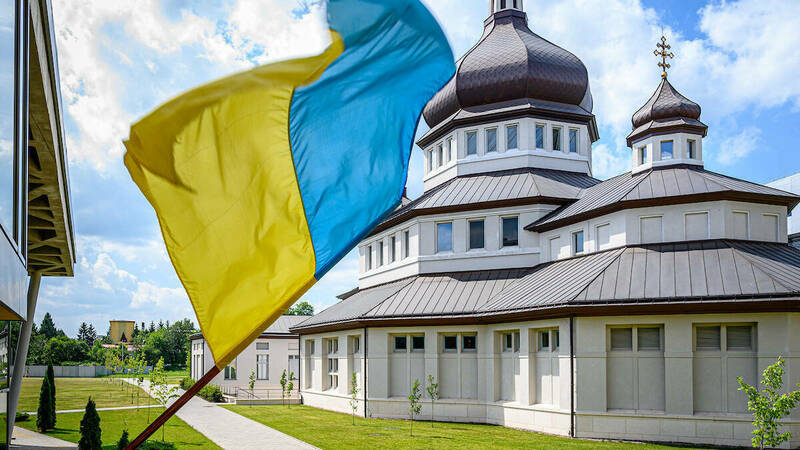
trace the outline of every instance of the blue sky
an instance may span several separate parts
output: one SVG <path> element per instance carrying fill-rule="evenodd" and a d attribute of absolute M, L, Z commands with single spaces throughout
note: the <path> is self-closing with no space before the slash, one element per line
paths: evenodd
<path fill-rule="evenodd" d="M 123 145 L 131 123 L 174 95 L 201 83 L 266 62 L 319 52 L 326 44 L 324 15 L 317 1 L 233 0 L 198 2 L 183 0 L 112 2 L 97 0 L 54 0 L 54 11 L 66 124 L 78 259 L 74 278 L 44 280 L 36 320 L 51 311 L 58 326 L 73 335 L 81 321 L 91 322 L 103 333 L 110 319 L 173 320 L 195 316 L 164 251 L 154 214 L 129 177 L 122 163 Z M 800 155 L 794 142 L 800 116 L 800 47 L 800 29 L 795 22 L 800 13 L 800 2 L 789 0 L 694 1 L 578 0 L 560 2 L 525 0 L 531 30 L 576 54 L 588 67 L 601 139 L 594 144 L 594 175 L 603 179 L 628 170 L 630 150 L 624 144 L 632 113 L 649 98 L 660 79 L 652 51 L 663 27 L 676 55 L 669 78 L 676 88 L 703 107 L 702 120 L 710 126 L 703 150 L 707 169 L 763 183 L 800 171 Z M 487 9 L 487 0 L 427 0 L 447 34 L 456 55 L 462 55 L 480 36 Z M 356 285 L 357 263 L 352 252 L 304 296 L 319 310 L 337 301 L 334 296 Z M 422 193 L 422 152 L 414 150 L 409 177 L 409 194 L 414 197 Z M 419 134 L 428 129 L 422 122 Z"/>

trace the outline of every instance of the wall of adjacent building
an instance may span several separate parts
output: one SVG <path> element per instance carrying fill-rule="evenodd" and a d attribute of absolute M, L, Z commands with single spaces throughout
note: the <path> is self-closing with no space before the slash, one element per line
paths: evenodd
<path fill-rule="evenodd" d="M 579 317 L 575 319 L 575 381 L 576 433 L 578 437 L 617 438 L 657 441 L 676 441 L 722 445 L 749 445 L 752 417 L 746 412 L 743 394 L 737 390 L 736 376 L 753 383 L 765 367 L 781 355 L 786 361 L 785 387 L 800 384 L 800 313 L 762 313 L 615 317 Z M 368 393 L 366 415 L 372 417 L 407 418 L 409 388 L 415 379 L 423 383 L 423 418 L 430 418 L 431 406 L 424 392 L 427 376 L 432 374 L 440 384 L 441 399 L 433 406 L 436 420 L 489 423 L 564 435 L 570 432 L 570 396 L 569 319 L 554 319 L 490 325 L 458 326 L 369 328 L 365 342 L 363 329 L 302 336 L 302 363 L 311 369 L 304 372 L 302 399 L 306 405 L 350 413 L 350 376 L 355 370 L 360 392 L 357 414 L 364 414 L 363 387 L 364 341 L 368 348 L 366 371 Z M 728 326 L 751 329 L 751 349 L 726 349 L 726 331 Z M 696 328 L 720 326 L 720 350 L 697 348 Z M 631 329 L 631 349 L 612 348 L 611 329 Z M 636 339 L 640 329 L 658 329 L 657 348 L 647 347 Z M 785 423 L 795 436 L 790 446 L 800 445 L 800 413 L 796 412 Z M 338 359 L 338 387 L 329 387 L 330 358 Z M 453 352 L 443 351 L 444 336 L 456 335 L 460 346 Z M 476 335 L 477 347 L 473 352 L 461 349 L 463 335 Z M 394 351 L 394 337 L 406 336 L 408 350 Z M 329 339 L 340 339 L 337 354 L 324 353 Z M 424 336 L 424 349 L 410 349 L 412 336 Z M 362 343 L 358 352 L 341 342 L 349 342 L 357 335 Z M 542 346 L 542 333 L 548 333 L 547 346 Z M 508 333 L 514 345 L 505 346 Z M 313 341 L 314 354 L 307 353 Z"/>
<path fill-rule="evenodd" d="M 800 173 L 799 173 L 765 184 L 768 186 L 796 194 L 800 195 Z M 793 214 L 788 217 L 788 234 L 800 233 L 800 221 L 795 214 L 800 213 L 799 207 L 794 207 Z"/>

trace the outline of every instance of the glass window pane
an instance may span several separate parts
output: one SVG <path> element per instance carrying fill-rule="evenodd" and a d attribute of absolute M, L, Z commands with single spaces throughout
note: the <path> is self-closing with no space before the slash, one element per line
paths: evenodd
<path fill-rule="evenodd" d="M 463 335 L 462 338 L 462 350 L 468 351 L 469 350 L 476 350 L 476 336 L 474 335 Z"/>
<path fill-rule="evenodd" d="M 543 149 L 544 147 L 544 126 L 538 125 L 536 127 L 536 148 L 539 149 Z"/>
<path fill-rule="evenodd" d="M 744 326 L 726 326 L 727 349 L 732 350 L 748 350 L 752 349 L 752 327 L 748 325 Z"/>
<path fill-rule="evenodd" d="M 695 141 L 693 140 L 688 140 L 687 143 L 687 156 L 690 160 L 695 158 Z"/>
<path fill-rule="evenodd" d="M 443 146 L 441 144 L 437 146 L 437 166 L 441 166 L 444 162 Z"/>
<path fill-rule="evenodd" d="M 412 350 L 424 350 L 425 346 L 424 344 L 425 344 L 424 336 L 412 336 Z"/>
<path fill-rule="evenodd" d="M 573 129 L 569 130 L 569 151 L 574 153 L 577 152 L 578 131 L 576 130 L 571 130 Z"/>
<path fill-rule="evenodd" d="M 487 153 L 489 152 L 493 152 L 497 150 L 497 128 L 491 128 L 486 130 L 486 149 Z"/>
<path fill-rule="evenodd" d="M 560 128 L 553 128 L 552 132 L 553 144 L 553 150 L 558 151 L 562 150 L 561 149 L 561 145 Z"/>
<path fill-rule="evenodd" d="M 510 125 L 506 127 L 507 135 L 506 137 L 507 149 L 518 149 L 517 134 L 517 125 Z"/>
<path fill-rule="evenodd" d="M 406 336 L 395 336 L 394 339 L 394 350 L 397 351 L 406 350 L 407 346 L 407 340 Z"/>
<path fill-rule="evenodd" d="M 437 224 L 437 252 L 441 252 L 452 251 L 452 222 L 442 223 Z"/>
<path fill-rule="evenodd" d="M 643 164 L 647 163 L 647 151 L 646 146 L 642 146 L 644 147 L 639 147 L 640 158 L 641 164 Z"/>
<path fill-rule="evenodd" d="M 696 328 L 696 348 L 706 350 L 720 350 L 720 326 L 700 326 Z"/>
<path fill-rule="evenodd" d="M 12 239 L 14 235 L 14 181 L 15 173 L 14 150 L 14 132 L 16 121 L 14 116 L 15 74 L 15 1 L 4 1 L 0 7 L 0 223 Z"/>
<path fill-rule="evenodd" d="M 484 220 L 477 220 L 475 221 L 469 221 L 469 249 L 480 249 L 484 248 Z"/>
<path fill-rule="evenodd" d="M 429 151 L 428 153 L 427 151 L 427 157 L 428 161 L 427 167 L 428 165 L 428 171 L 432 171 L 433 169 L 434 158 L 433 151 Z"/>
<path fill-rule="evenodd" d="M 673 141 L 664 141 L 660 143 L 661 147 L 661 159 L 664 160 L 673 159 Z"/>
<path fill-rule="evenodd" d="M 466 132 L 467 146 L 467 155 L 477 155 L 477 135 L 476 131 Z"/>
<path fill-rule="evenodd" d="M 550 344 L 549 343 L 549 332 L 547 331 L 544 331 L 540 332 L 540 348 L 549 348 Z"/>
<path fill-rule="evenodd" d="M 502 218 L 502 229 L 503 233 L 502 240 L 502 246 L 514 246 L 518 245 L 518 220 L 517 216 L 512 218 Z"/>
<path fill-rule="evenodd" d="M 453 351 L 457 349 L 457 336 L 453 335 L 448 335 L 450 336 L 444 336 L 444 350 L 451 350 Z"/>
<path fill-rule="evenodd" d="M 583 253 L 584 249 L 584 231 L 580 231 L 573 234 L 573 252 L 576 254 Z"/>
<path fill-rule="evenodd" d="M 447 158 L 449 162 L 450 160 L 458 157 L 457 152 L 457 146 L 455 138 L 451 137 L 448 141 L 448 154 Z"/>
<path fill-rule="evenodd" d="M 614 328 L 610 330 L 611 344 L 611 350 L 632 350 L 632 328 Z"/>
<path fill-rule="evenodd" d="M 404 232 L 404 243 L 403 241 L 404 249 L 404 257 L 408 257 L 409 255 L 409 231 L 407 230 L 405 231 Z"/>
<path fill-rule="evenodd" d="M 637 329 L 638 350 L 660 350 L 660 328 L 655 327 L 651 328 L 640 328 Z"/>

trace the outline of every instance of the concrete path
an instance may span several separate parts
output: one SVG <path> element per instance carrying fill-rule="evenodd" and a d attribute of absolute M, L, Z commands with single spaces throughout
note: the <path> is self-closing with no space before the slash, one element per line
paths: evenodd
<path fill-rule="evenodd" d="M 76 444 L 45 435 L 20 427 L 14 427 L 12 442 L 10 445 L 10 449 L 51 449 L 78 448 Z"/>
<path fill-rule="evenodd" d="M 176 415 L 219 446 L 225 449 L 315 449 L 315 447 L 302 441 L 228 410 L 198 397 L 194 397 L 179 410 Z M 150 392 L 149 383 L 146 379 L 142 387 L 146 392 Z M 125 380 L 129 382 L 135 382 L 131 379 Z"/>

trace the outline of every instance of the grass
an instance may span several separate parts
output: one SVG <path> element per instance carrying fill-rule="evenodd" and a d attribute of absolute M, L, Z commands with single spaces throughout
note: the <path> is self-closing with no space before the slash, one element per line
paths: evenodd
<path fill-rule="evenodd" d="M 116 449 L 116 444 L 124 429 L 128 430 L 131 441 L 149 424 L 147 409 L 133 410 L 98 411 L 102 433 L 103 449 Z M 200 433 L 192 428 L 179 418 L 173 417 L 163 427 L 166 441 L 172 443 L 178 448 L 215 449 L 219 447 Z M 63 413 L 57 415 L 57 428 L 44 434 L 71 442 L 77 443 L 80 438 L 80 422 L 84 413 Z M 19 423 L 18 425 L 34 431 L 36 427 L 35 418 Z M 148 408 L 150 422 L 163 411 L 163 408 Z M 160 430 L 150 437 L 150 441 L 161 441 L 162 431 Z"/>
<path fill-rule="evenodd" d="M 414 437 L 409 435 L 409 421 L 404 420 L 356 418 L 354 426 L 350 415 L 333 412 L 305 406 L 293 406 L 289 408 L 278 405 L 248 406 L 223 406 L 244 416 L 323 449 L 346 448 L 431 448 L 454 449 L 479 448 L 518 448 L 619 449 L 633 446 L 637 449 L 663 449 L 669 446 L 572 439 L 490 425 L 446 423 L 415 422 L 413 427 Z"/>
<path fill-rule="evenodd" d="M 149 397 L 147 393 L 137 387 L 118 380 L 107 378 L 55 378 L 56 386 L 56 406 L 58 410 L 84 409 L 90 395 L 94 399 L 98 408 L 121 406 L 135 406 L 137 401 L 136 392 L 139 391 L 138 405 L 157 404 L 155 400 Z M 38 408 L 38 401 L 42 382 L 42 378 L 27 377 L 23 379 L 18 411 L 25 412 L 36 412 Z"/>
<path fill-rule="evenodd" d="M 189 376 L 189 371 L 185 368 L 181 369 L 164 370 L 167 376 L 167 384 L 177 384 L 183 378 Z M 99 378 L 131 378 L 134 376 L 130 374 L 115 374 L 101 377 Z M 144 378 L 147 379 L 148 375 L 144 375 Z"/>

